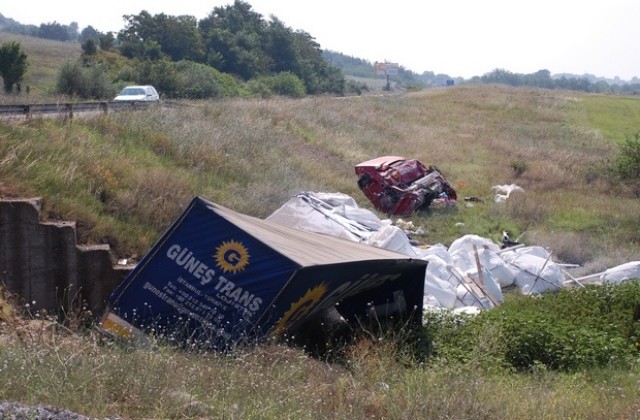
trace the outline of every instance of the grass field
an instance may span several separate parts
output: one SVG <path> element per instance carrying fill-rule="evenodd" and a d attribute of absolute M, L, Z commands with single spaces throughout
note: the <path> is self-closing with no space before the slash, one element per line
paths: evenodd
<path fill-rule="evenodd" d="M 52 94 L 55 90 L 56 77 L 61 66 L 66 59 L 77 59 L 82 51 L 79 42 L 62 42 L 0 32 L 0 45 L 10 42 L 18 42 L 22 50 L 27 56 L 28 67 L 22 85 L 24 96 L 17 98 L 0 93 L 0 104 L 9 103 L 39 103 L 52 100 Z"/>
<path fill-rule="evenodd" d="M 342 192 L 353 196 L 362 208 L 372 206 L 357 188 L 353 167 L 359 162 L 387 154 L 406 156 L 440 167 L 461 197 L 455 212 L 422 212 L 411 219 L 425 228 L 424 243 L 448 243 L 465 233 L 472 233 L 498 240 L 503 230 L 528 242 L 553 248 L 555 256 L 566 262 L 584 265 L 585 271 L 602 269 L 638 256 L 640 210 L 634 186 L 612 181 L 606 170 L 626 136 L 632 135 L 640 103 L 638 99 L 497 86 L 464 86 L 397 95 L 350 98 L 325 98 L 250 100 L 186 103 L 183 107 L 117 114 L 68 122 L 54 120 L 12 121 L 0 125 L 3 191 L 43 196 L 48 215 L 80 221 L 82 241 L 98 242 L 117 237 L 116 254 L 142 255 L 194 195 L 200 195 L 238 211 L 265 218 L 298 191 Z M 503 204 L 493 203 L 492 186 L 515 183 L 526 191 Z M 484 201 L 471 207 L 461 199 L 469 195 Z"/>

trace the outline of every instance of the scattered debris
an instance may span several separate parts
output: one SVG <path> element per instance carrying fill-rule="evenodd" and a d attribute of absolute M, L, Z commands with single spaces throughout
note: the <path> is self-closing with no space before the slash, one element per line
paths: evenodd
<path fill-rule="evenodd" d="M 294 196 L 265 220 L 243 215 L 197 197 L 113 293 L 102 321 L 103 330 L 125 337 L 144 340 L 150 335 L 163 336 L 183 345 L 218 350 L 227 350 L 244 343 L 256 343 L 263 338 L 298 332 L 319 331 L 315 326 L 326 324 L 328 320 L 357 323 L 395 316 L 419 324 L 423 310 L 449 310 L 468 313 L 493 308 L 503 303 L 503 288 L 515 288 L 526 294 L 538 294 L 588 282 L 619 282 L 640 276 L 640 261 L 632 262 L 589 276 L 574 278 L 566 270 L 570 265 L 556 263 L 547 249 L 523 244 L 503 232 L 501 245 L 480 236 L 467 234 L 453 241 L 450 246 L 418 244 L 411 236 L 424 231 L 407 220 L 381 220 L 371 211 L 359 208 L 354 199 L 345 194 L 303 192 Z"/>
<path fill-rule="evenodd" d="M 467 202 L 483 202 L 483 199 L 479 197 L 473 196 L 467 196 L 463 199 Z"/>
<path fill-rule="evenodd" d="M 492 240 L 475 235 L 465 235 L 452 242 L 448 248 L 442 244 L 427 246 L 415 246 L 411 240 L 411 231 L 418 228 L 400 219 L 394 224 L 389 220 L 379 220 L 369 211 L 357 208 L 354 200 L 345 198 L 344 194 L 314 193 L 306 192 L 298 195 L 269 217 L 274 220 L 301 229 L 323 232 L 322 227 L 316 224 L 304 224 L 305 216 L 314 221 L 313 213 L 319 209 L 325 214 L 351 215 L 343 227 L 334 217 L 330 234 L 347 237 L 341 230 L 349 232 L 355 227 L 367 225 L 366 234 L 359 235 L 355 241 L 392 250 L 428 262 L 424 283 L 424 308 L 429 309 L 447 309 L 459 312 L 474 313 L 478 309 L 492 308 L 503 302 L 502 289 L 515 288 L 526 294 L 537 294 L 549 291 L 555 291 L 569 284 L 580 285 L 584 282 L 616 282 L 640 276 L 640 262 L 627 263 L 604 272 L 581 278 L 574 278 L 565 270 L 572 265 L 558 263 L 553 260 L 551 251 L 538 246 L 530 246 L 520 243 L 522 235 L 514 241 L 510 239 L 508 232 L 503 232 L 502 243 L 497 245 Z M 304 207 L 303 202 L 315 202 L 314 207 Z M 298 212 L 299 217 L 290 217 L 293 211 Z M 342 204 L 337 207 L 332 206 L 337 200 Z M 411 229 L 407 233 L 401 227 Z"/>
<path fill-rule="evenodd" d="M 358 186 L 378 210 L 386 214 L 401 215 L 409 215 L 419 210 L 435 205 L 444 207 L 456 205 L 457 197 L 456 192 L 438 169 L 433 166 L 427 167 L 419 161 L 398 156 L 385 156 L 363 162 L 355 166 L 355 172 L 358 177 Z"/>
<path fill-rule="evenodd" d="M 498 203 L 502 203 L 506 201 L 510 196 L 514 192 L 524 192 L 523 188 L 514 184 L 508 185 L 497 185 L 492 187 L 492 189 L 495 193 L 494 202 Z"/>
<path fill-rule="evenodd" d="M 510 236 L 509 236 L 508 232 L 504 231 L 503 231 L 502 235 L 502 239 L 501 248 L 503 249 L 513 247 L 521 244 L 518 242 L 519 238 L 515 240 L 511 240 Z"/>

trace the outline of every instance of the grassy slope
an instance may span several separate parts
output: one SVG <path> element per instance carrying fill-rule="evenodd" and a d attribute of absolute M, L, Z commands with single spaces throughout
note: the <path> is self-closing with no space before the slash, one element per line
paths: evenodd
<path fill-rule="evenodd" d="M 497 239 L 504 228 L 516 235 L 526 231 L 526 241 L 550 246 L 558 256 L 596 268 L 638 258 L 638 199 L 620 186 L 612 186 L 584 174 L 583 169 L 615 152 L 614 144 L 637 129 L 640 100 L 531 89 L 515 89 L 496 86 L 476 86 L 426 91 L 399 96 L 361 98 L 208 102 L 177 109 L 112 115 L 88 120 L 0 121 L 0 194 L 44 196 L 46 216 L 80 221 L 82 241 L 111 241 L 121 253 L 144 253 L 194 194 L 199 194 L 239 211 L 264 218 L 299 190 L 340 191 L 354 196 L 362 207 L 371 207 L 354 182 L 353 164 L 383 154 L 404 154 L 441 167 L 461 196 L 475 195 L 486 201 L 469 208 L 461 202 L 456 211 L 418 215 L 412 220 L 426 228 L 425 242 L 448 242 L 464 233 L 475 233 Z M 564 374 L 540 371 L 527 376 L 493 369 L 489 365 L 408 367 L 392 347 L 364 342 L 349 353 L 346 368 L 319 363 L 294 350 L 279 348 L 258 349 L 235 357 L 195 356 L 163 349 L 150 352 L 103 345 L 65 334 L 51 335 L 51 328 L 13 325 L 0 298 L 0 399 L 50 404 L 97 417 L 119 415 L 125 418 L 500 418 L 634 418 L 638 412 L 638 368 L 627 371 L 607 369 Z M 502 205 L 492 203 L 491 186 L 515 182 L 527 191 Z M 518 178 L 511 167 L 514 162 L 525 163 L 526 171 Z M 7 339 L 6 329 L 19 331 L 16 342 Z M 491 348 L 492 336 L 475 338 Z"/>
<path fill-rule="evenodd" d="M 638 100 L 533 89 L 517 89 L 498 86 L 465 86 L 400 95 L 341 99 L 327 98 L 244 100 L 194 103 L 178 109 L 159 109 L 146 112 L 118 114 L 67 123 L 55 120 L 13 121 L 0 123 L 0 173 L 4 192 L 42 195 L 50 216 L 80 221 L 82 241 L 116 243 L 119 254 L 143 254 L 194 195 L 201 195 L 236 210 L 264 218 L 300 190 L 342 192 L 353 196 L 363 208 L 371 205 L 357 188 L 352 166 L 371 157 L 390 154 L 409 156 L 440 167 L 461 196 L 483 197 L 485 203 L 468 208 L 462 200 L 455 211 L 424 213 L 413 217 L 414 222 L 426 228 L 425 243 L 447 243 L 468 232 L 498 240 L 503 229 L 530 242 L 552 247 L 557 257 L 596 270 L 638 257 L 640 210 L 636 197 L 621 186 L 613 186 L 597 178 L 592 168 L 616 151 L 615 145 L 637 124 Z M 501 205 L 492 203 L 492 186 L 513 183 L 523 187 L 526 192 Z M 519 177 L 512 167 L 516 163 L 527 168 Z M 616 112 L 619 104 L 628 110 L 624 113 Z M 613 101 L 615 112 L 607 111 Z"/>

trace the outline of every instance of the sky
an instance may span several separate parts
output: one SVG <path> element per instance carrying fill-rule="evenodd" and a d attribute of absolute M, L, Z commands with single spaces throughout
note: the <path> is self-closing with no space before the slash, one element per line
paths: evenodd
<path fill-rule="evenodd" d="M 419 74 L 425 71 L 468 79 L 499 69 L 526 74 L 545 69 L 553 74 L 568 73 L 579 75 L 588 74 L 612 79 L 616 77 L 627 81 L 640 76 L 640 0 L 441 0 L 437 1 L 421 0 L 366 1 L 360 0 L 244 0 L 266 19 L 275 16 L 292 30 L 301 30 L 312 36 L 322 49 L 334 51 L 372 62 L 392 62 Z M 207 17 L 215 7 L 232 5 L 234 0 L 113 0 L 100 2 L 35 0 L 21 1 L 2 0 L 0 14 L 24 24 L 58 23 L 66 25 L 77 21 L 80 31 L 89 25 L 102 32 L 118 32 L 126 26 L 122 15 L 137 15 L 144 9 L 151 14 L 190 15 L 200 19 Z"/>

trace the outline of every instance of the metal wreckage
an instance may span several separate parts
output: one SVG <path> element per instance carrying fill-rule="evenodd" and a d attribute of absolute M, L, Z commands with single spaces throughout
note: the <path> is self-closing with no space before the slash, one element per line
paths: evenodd
<path fill-rule="evenodd" d="M 332 236 L 327 230 L 344 227 L 343 223 L 334 223 L 334 228 L 319 224 L 314 231 L 309 231 L 310 214 L 301 218 L 306 226 L 302 229 L 285 225 L 295 220 L 286 204 L 278 213 L 289 215 L 283 219 L 277 216 L 263 220 L 240 214 L 196 196 L 187 208 L 112 294 L 102 321 L 103 330 L 113 334 L 145 341 L 152 335 L 185 345 L 216 350 L 226 350 L 242 344 L 253 343 L 268 337 L 299 333 L 306 323 L 329 318 L 360 324 L 383 319 L 407 319 L 417 326 L 421 324 L 426 262 L 400 253 Z M 358 184 L 377 209 L 389 214 L 408 214 L 435 204 L 455 205 L 456 193 L 440 172 L 415 160 L 396 156 L 385 156 L 356 165 Z M 320 210 L 315 206 L 292 206 L 325 219 L 327 215 Z M 370 226 L 360 225 L 354 233 L 361 239 L 373 231 Z"/>
<path fill-rule="evenodd" d="M 379 211 L 389 215 L 409 215 L 417 211 L 425 209 L 433 205 L 444 206 L 452 206 L 456 204 L 457 194 L 440 170 L 433 166 L 428 167 L 416 159 L 409 159 L 399 156 L 383 156 L 357 164 L 354 171 L 358 177 L 358 186 L 375 207 Z"/>

